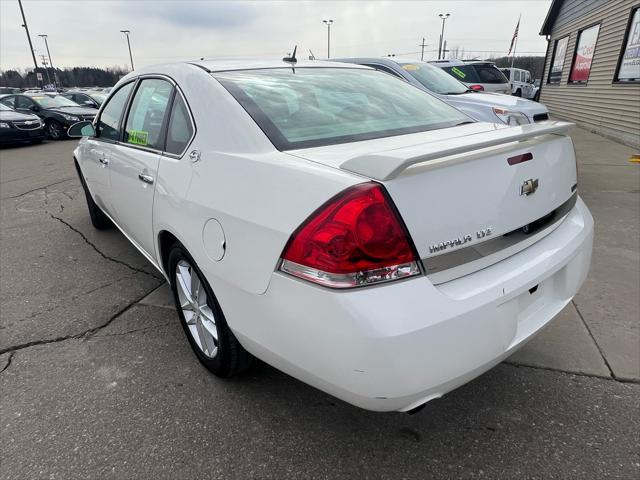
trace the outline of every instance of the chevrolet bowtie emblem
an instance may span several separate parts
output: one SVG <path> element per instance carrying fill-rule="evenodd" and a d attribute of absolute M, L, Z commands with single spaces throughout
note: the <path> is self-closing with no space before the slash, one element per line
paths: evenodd
<path fill-rule="evenodd" d="M 534 193 L 535 193 L 538 188 L 539 184 L 539 180 L 537 179 L 529 179 L 525 181 L 524 182 L 520 188 L 520 196 L 524 195 L 528 196 Z"/>

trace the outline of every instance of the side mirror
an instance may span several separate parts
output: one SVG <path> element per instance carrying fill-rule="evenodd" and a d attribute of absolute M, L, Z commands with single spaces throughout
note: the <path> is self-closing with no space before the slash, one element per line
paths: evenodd
<path fill-rule="evenodd" d="M 97 108 L 97 104 L 96 106 L 95 102 L 88 100 L 87 100 L 83 102 L 83 105 L 93 108 Z"/>
<path fill-rule="evenodd" d="M 33 105 L 29 107 L 29 111 L 30 110 L 34 112 L 37 112 L 41 109 L 36 105 Z"/>
<path fill-rule="evenodd" d="M 82 121 L 73 124 L 69 127 L 67 131 L 67 135 L 72 138 L 91 137 L 95 137 L 96 133 L 95 129 L 93 125 L 90 121 Z"/>

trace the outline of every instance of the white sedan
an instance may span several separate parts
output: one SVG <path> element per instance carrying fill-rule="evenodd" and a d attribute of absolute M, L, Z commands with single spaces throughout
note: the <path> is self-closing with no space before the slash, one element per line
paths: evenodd
<path fill-rule="evenodd" d="M 572 299 L 588 274 L 592 249 L 593 219 L 578 194 L 574 151 L 566 123 L 548 122 L 511 127 L 474 121 L 451 106 L 409 84 L 365 67 L 338 63 L 231 62 L 204 61 L 149 67 L 130 73 L 115 86 L 93 123 L 80 122 L 70 132 L 83 137 L 73 154 L 95 228 L 117 227 L 171 283 L 180 320 L 197 358 L 216 375 L 227 377 L 249 367 L 254 356 L 309 384 L 360 407 L 380 411 L 412 411 L 488 370 L 528 341 Z"/>

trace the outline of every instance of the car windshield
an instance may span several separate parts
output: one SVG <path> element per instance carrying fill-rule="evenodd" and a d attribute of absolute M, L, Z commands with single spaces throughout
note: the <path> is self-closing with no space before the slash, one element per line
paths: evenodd
<path fill-rule="evenodd" d="M 0 103 L 0 111 L 10 111 L 14 110 L 12 109 L 8 106 L 4 105 L 5 104 Z"/>
<path fill-rule="evenodd" d="M 436 93 L 445 95 L 448 94 L 460 94 L 465 93 L 469 90 L 464 84 L 449 75 L 440 68 L 424 63 L 400 63 L 401 67 L 427 89 Z"/>
<path fill-rule="evenodd" d="M 106 94 L 96 92 L 92 92 L 88 94 L 89 96 L 99 103 L 103 103 L 107 96 Z"/>
<path fill-rule="evenodd" d="M 373 70 L 342 68 L 295 68 L 269 69 L 221 72 L 213 75 L 244 108 L 279 150 L 286 150 L 344 143 L 418 132 L 453 126 L 471 120 L 467 116 L 440 100 L 416 88 L 389 75 Z"/>
<path fill-rule="evenodd" d="M 80 105 L 60 95 L 53 96 L 49 95 L 41 95 L 37 96 L 35 95 L 30 97 L 39 104 L 42 108 L 54 108 L 72 106 L 76 107 Z"/>

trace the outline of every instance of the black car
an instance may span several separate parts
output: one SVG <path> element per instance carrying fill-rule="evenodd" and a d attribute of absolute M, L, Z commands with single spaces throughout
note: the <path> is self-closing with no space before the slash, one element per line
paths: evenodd
<path fill-rule="evenodd" d="M 39 143 L 47 136 L 44 128 L 44 124 L 39 117 L 33 114 L 26 114 L 17 112 L 11 108 L 0 103 L 0 144 L 31 143 Z"/>
<path fill-rule="evenodd" d="M 96 114 L 96 108 L 83 107 L 68 99 L 58 94 L 34 93 L 32 94 L 8 95 L 0 95 L 0 103 L 8 106 L 16 110 L 17 112 L 35 114 L 39 116 L 45 124 L 46 131 L 51 139 L 58 140 L 65 138 L 68 127 L 80 121 L 86 120 L 93 121 Z"/>
<path fill-rule="evenodd" d="M 94 108 L 99 108 L 107 97 L 107 94 L 101 92 L 93 91 L 82 92 L 80 91 L 68 91 L 61 94 L 64 97 L 71 100 L 80 105 L 89 107 Z"/>

